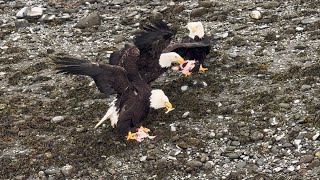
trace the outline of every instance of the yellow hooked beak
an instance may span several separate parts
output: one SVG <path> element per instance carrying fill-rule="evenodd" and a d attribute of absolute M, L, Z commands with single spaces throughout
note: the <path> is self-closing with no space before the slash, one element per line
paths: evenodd
<path fill-rule="evenodd" d="M 177 59 L 176 57 L 176 61 L 180 64 L 182 64 L 186 61 L 181 57 L 178 57 Z"/>
<path fill-rule="evenodd" d="M 169 110 L 173 109 L 172 104 L 170 102 L 166 102 L 165 105 L 166 109 Z"/>

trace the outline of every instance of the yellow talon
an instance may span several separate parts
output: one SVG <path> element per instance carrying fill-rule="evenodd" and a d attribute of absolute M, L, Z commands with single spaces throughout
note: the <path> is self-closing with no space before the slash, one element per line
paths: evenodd
<path fill-rule="evenodd" d="M 136 133 L 131 133 L 131 131 L 128 132 L 127 140 L 131 140 L 136 138 Z"/>
<path fill-rule="evenodd" d="M 146 128 L 142 126 L 139 128 L 146 133 L 150 132 L 150 129 Z"/>
<path fill-rule="evenodd" d="M 199 72 L 204 72 L 208 70 L 208 68 L 204 68 L 202 65 L 202 63 L 199 68 Z"/>
<path fill-rule="evenodd" d="M 184 74 L 186 76 L 184 77 L 191 76 L 192 73 L 190 72 L 188 72 Z"/>

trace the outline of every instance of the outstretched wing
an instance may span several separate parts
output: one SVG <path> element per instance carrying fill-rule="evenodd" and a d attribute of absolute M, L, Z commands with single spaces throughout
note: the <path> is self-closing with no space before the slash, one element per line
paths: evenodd
<path fill-rule="evenodd" d="M 134 44 L 140 51 L 140 58 L 138 62 L 138 66 L 140 70 L 150 71 L 153 67 L 160 66 L 159 63 L 159 58 L 164 48 L 168 46 L 169 45 L 171 40 L 175 34 L 176 33 L 174 30 L 170 29 L 166 23 L 161 20 L 158 19 L 153 21 L 148 25 L 145 25 L 139 33 L 135 36 L 134 40 Z"/>
<path fill-rule="evenodd" d="M 56 67 L 58 73 L 71 74 L 80 75 L 84 75 L 92 77 L 96 84 L 100 92 L 106 94 L 110 94 L 110 92 L 113 88 L 118 94 L 122 94 L 125 90 L 125 89 L 131 85 L 126 75 L 125 69 L 119 66 L 104 64 L 94 63 L 87 60 L 80 59 L 69 57 L 63 56 L 65 57 L 55 57 L 53 62 L 60 66 Z"/>
<path fill-rule="evenodd" d="M 206 36 L 202 39 L 198 39 L 196 36 L 197 40 L 196 38 L 195 40 L 188 37 L 184 37 L 181 43 L 176 43 L 168 45 L 163 51 L 164 53 L 167 52 L 173 52 L 191 49 L 194 48 L 200 48 L 213 46 L 215 43 L 214 39 L 211 37 Z"/>

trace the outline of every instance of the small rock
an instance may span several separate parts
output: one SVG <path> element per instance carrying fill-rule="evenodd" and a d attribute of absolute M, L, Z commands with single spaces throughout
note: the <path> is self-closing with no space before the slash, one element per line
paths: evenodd
<path fill-rule="evenodd" d="M 236 153 L 228 153 L 224 155 L 228 157 L 231 159 L 238 159 L 240 156 Z"/>
<path fill-rule="evenodd" d="M 302 27 L 298 27 L 300 26 L 296 27 L 296 29 L 294 30 L 299 31 L 303 31 L 305 29 Z"/>
<path fill-rule="evenodd" d="M 250 17 L 253 19 L 258 20 L 262 18 L 261 12 L 256 10 L 252 11 L 251 10 Z"/>
<path fill-rule="evenodd" d="M 148 156 L 142 156 L 140 159 L 141 163 L 142 162 L 146 161 L 147 157 Z"/>
<path fill-rule="evenodd" d="M 290 143 L 286 143 L 281 146 L 284 148 L 289 148 L 294 146 Z"/>
<path fill-rule="evenodd" d="M 186 149 L 190 146 L 185 142 L 183 141 L 180 141 L 180 143 L 179 141 L 177 145 L 181 148 L 184 149 Z"/>
<path fill-rule="evenodd" d="M 196 8 L 191 11 L 190 17 L 200 17 L 208 12 L 208 9 L 203 7 L 198 7 L 200 8 Z"/>
<path fill-rule="evenodd" d="M 240 169 L 245 167 L 247 164 L 245 161 L 243 161 L 238 163 L 237 162 L 236 167 Z"/>
<path fill-rule="evenodd" d="M 312 140 L 315 140 L 313 141 L 317 140 L 320 135 L 320 132 L 318 132 L 312 136 Z"/>
<path fill-rule="evenodd" d="M 213 7 L 214 3 L 213 5 L 213 2 L 207 1 L 200 1 L 199 3 L 199 7 L 209 8 Z"/>
<path fill-rule="evenodd" d="M 15 27 L 17 28 L 21 28 L 29 26 L 29 22 L 27 20 L 23 19 L 17 19 L 19 20 L 15 21 Z"/>
<path fill-rule="evenodd" d="M 114 37 L 114 42 L 116 43 L 120 43 L 124 41 L 125 41 L 126 38 L 122 35 L 117 35 L 115 36 Z"/>
<path fill-rule="evenodd" d="M 108 173 L 110 173 L 112 175 L 116 173 L 116 172 L 113 168 L 109 168 L 107 169 Z"/>
<path fill-rule="evenodd" d="M 265 160 L 261 158 L 257 160 L 256 161 L 256 165 L 261 166 L 263 166 L 265 162 Z"/>
<path fill-rule="evenodd" d="M 111 3 L 111 4 L 118 5 L 122 4 L 126 1 L 124 0 L 112 0 Z"/>
<path fill-rule="evenodd" d="M 312 18 L 307 18 L 302 20 L 301 23 L 304 24 L 312 24 L 317 22 L 320 21 L 320 17 L 310 17 Z"/>
<path fill-rule="evenodd" d="M 182 118 L 185 118 L 189 116 L 190 112 L 189 111 L 185 112 L 182 116 Z"/>
<path fill-rule="evenodd" d="M 290 108 L 290 104 L 286 103 L 280 103 L 279 106 L 283 108 L 287 108 L 286 109 Z"/>
<path fill-rule="evenodd" d="M 320 158 L 320 151 L 318 151 L 315 153 L 315 157 L 316 157 Z"/>
<path fill-rule="evenodd" d="M 91 27 L 96 25 L 100 25 L 101 23 L 101 19 L 100 15 L 96 12 L 93 13 L 82 19 L 74 26 L 77 28 L 83 29 L 86 28 Z"/>
<path fill-rule="evenodd" d="M 231 146 L 239 146 L 240 144 L 240 142 L 238 141 L 232 141 L 231 144 Z"/>
<path fill-rule="evenodd" d="M 291 172 L 295 170 L 295 167 L 292 165 L 288 167 L 287 170 Z"/>
<path fill-rule="evenodd" d="M 56 16 L 54 15 L 43 15 L 40 19 L 40 21 L 50 21 L 54 20 Z"/>
<path fill-rule="evenodd" d="M 69 176 L 71 173 L 73 169 L 73 166 L 72 166 L 68 164 L 67 164 L 61 168 L 61 171 L 64 176 Z"/>
<path fill-rule="evenodd" d="M 184 9 L 185 11 L 185 9 L 184 5 L 177 5 L 173 8 L 172 12 L 175 14 L 177 14 L 183 11 Z"/>
<path fill-rule="evenodd" d="M 18 18 L 22 18 L 26 17 L 27 11 L 31 10 L 30 9 L 29 7 L 23 7 L 22 9 L 17 12 L 16 17 Z"/>
<path fill-rule="evenodd" d="M 47 169 L 43 172 L 48 175 L 58 174 L 60 172 L 59 168 L 55 167 L 51 167 Z"/>
<path fill-rule="evenodd" d="M 188 161 L 187 164 L 189 166 L 193 168 L 202 166 L 202 163 L 200 161 L 190 160 L 192 161 Z"/>
<path fill-rule="evenodd" d="M 311 85 L 302 85 L 301 88 L 302 92 L 303 91 L 311 89 Z"/>
<path fill-rule="evenodd" d="M 181 89 L 182 91 L 186 91 L 188 88 L 188 86 L 184 85 L 186 86 L 182 86 Z"/>
<path fill-rule="evenodd" d="M 201 158 L 200 159 L 201 162 L 203 163 L 209 160 L 209 158 L 207 154 L 202 154 Z"/>
<path fill-rule="evenodd" d="M 319 159 L 315 159 L 308 165 L 308 169 L 312 169 L 318 167 L 320 167 L 320 160 Z"/>
<path fill-rule="evenodd" d="M 57 116 L 51 119 L 51 123 L 58 123 L 64 120 L 64 116 Z"/>
<path fill-rule="evenodd" d="M 271 117 L 269 121 L 272 126 L 274 126 L 278 124 L 279 124 L 279 122 L 276 117 L 273 117 L 272 119 Z"/>
<path fill-rule="evenodd" d="M 214 162 L 212 161 L 208 161 L 204 164 L 204 168 L 208 170 L 209 169 L 213 168 L 214 164 Z"/>
<path fill-rule="evenodd" d="M 171 156 L 175 156 L 181 153 L 181 150 L 177 149 L 172 150 L 169 154 Z"/>
<path fill-rule="evenodd" d="M 313 161 L 314 157 L 313 155 L 306 155 L 302 157 L 301 156 L 299 163 L 300 164 L 305 163 L 309 163 Z"/>
<path fill-rule="evenodd" d="M 262 140 L 264 138 L 264 134 L 258 131 L 256 131 L 252 133 L 250 137 L 251 139 L 255 141 Z"/>
<path fill-rule="evenodd" d="M 273 169 L 274 172 L 278 172 L 282 171 L 282 168 L 281 167 L 277 167 Z"/>

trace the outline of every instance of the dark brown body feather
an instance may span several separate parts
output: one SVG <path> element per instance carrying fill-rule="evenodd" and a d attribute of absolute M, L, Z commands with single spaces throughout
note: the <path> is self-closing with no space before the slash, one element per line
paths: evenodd
<path fill-rule="evenodd" d="M 140 76 L 136 67 L 137 66 L 131 66 L 126 69 L 120 66 L 105 64 L 93 63 L 89 61 L 75 58 L 65 57 L 56 57 L 55 63 L 59 66 L 55 69 L 59 70 L 58 73 L 72 74 L 79 75 L 84 75 L 92 77 L 101 93 L 109 94 L 111 88 L 117 92 L 117 98 L 115 105 L 119 115 L 116 127 L 120 133 L 127 133 L 130 129 L 143 122 L 143 121 L 150 111 L 150 104 L 151 88 Z M 133 63 L 139 58 L 139 51 L 136 47 L 128 46 L 123 52 L 122 57 Z"/>
<path fill-rule="evenodd" d="M 213 40 L 211 37 L 205 36 L 202 38 L 200 38 L 197 36 L 193 39 L 187 36 L 183 38 L 181 43 L 170 44 L 164 51 L 165 52 L 175 52 L 185 59 L 190 60 L 195 60 L 199 62 L 199 64 L 204 64 L 204 61 L 206 57 L 210 52 L 212 44 L 213 46 L 214 44 Z"/>
<path fill-rule="evenodd" d="M 140 55 L 137 61 L 136 65 L 141 76 L 147 83 L 149 83 L 155 80 L 168 69 L 166 68 L 162 68 L 159 64 L 159 60 L 160 56 L 165 48 L 169 45 L 171 40 L 175 34 L 175 31 L 169 28 L 166 23 L 161 20 L 155 20 L 149 25 L 144 26 L 142 30 L 135 36 L 134 40 L 134 44 L 140 51 Z M 123 62 L 121 57 L 123 53 L 123 49 L 115 52 L 111 55 L 110 60 L 110 64 L 122 66 L 126 69 L 133 64 L 130 62 Z"/>

